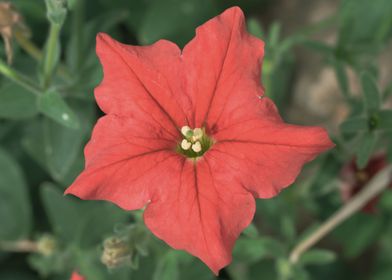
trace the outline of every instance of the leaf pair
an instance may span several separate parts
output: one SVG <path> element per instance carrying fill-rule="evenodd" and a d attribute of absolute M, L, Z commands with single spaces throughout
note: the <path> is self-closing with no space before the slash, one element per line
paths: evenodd
<path fill-rule="evenodd" d="M 366 72 L 361 75 L 361 84 L 362 88 L 364 112 L 359 116 L 353 116 L 342 123 L 340 128 L 343 133 L 353 133 L 359 137 L 358 145 L 356 150 L 357 162 L 358 167 L 361 168 L 365 167 L 370 157 L 373 153 L 376 147 L 379 137 L 379 131 L 392 129 L 392 110 L 385 110 L 381 109 L 382 101 L 382 96 L 378 88 L 375 80 L 370 73 Z"/>

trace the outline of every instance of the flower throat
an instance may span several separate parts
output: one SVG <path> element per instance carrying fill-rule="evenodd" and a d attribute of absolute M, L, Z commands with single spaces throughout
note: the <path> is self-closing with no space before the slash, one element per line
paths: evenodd
<path fill-rule="evenodd" d="M 177 145 L 177 152 L 189 158 L 196 158 L 201 156 L 211 147 L 213 143 L 212 139 L 208 137 L 206 133 L 204 128 L 198 128 L 192 129 L 188 126 L 183 126 L 181 129 L 181 133 L 183 137 L 182 141 Z"/>

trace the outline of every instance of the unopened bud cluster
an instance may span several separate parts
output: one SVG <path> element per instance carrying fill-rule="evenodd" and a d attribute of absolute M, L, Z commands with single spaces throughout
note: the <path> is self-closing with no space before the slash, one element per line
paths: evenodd
<path fill-rule="evenodd" d="M 114 237 L 110 237 L 105 240 L 103 246 L 103 253 L 101 259 L 102 263 L 103 263 L 110 269 L 118 267 L 131 261 L 132 251 L 130 243 L 128 239 L 126 238 Z"/>
<path fill-rule="evenodd" d="M 43 235 L 37 242 L 37 252 L 45 256 L 50 256 L 54 254 L 57 249 L 58 245 L 56 240 L 53 236 L 49 235 Z"/>
<path fill-rule="evenodd" d="M 137 223 L 127 226 L 120 226 L 116 227 L 114 235 L 106 239 L 103 243 L 103 250 L 101 258 L 102 263 L 105 264 L 108 269 L 115 269 L 124 266 L 128 266 L 134 269 L 137 269 L 139 265 L 139 258 L 148 255 L 148 251 L 147 249 L 150 238 L 150 234 L 146 230 L 145 226 Z"/>

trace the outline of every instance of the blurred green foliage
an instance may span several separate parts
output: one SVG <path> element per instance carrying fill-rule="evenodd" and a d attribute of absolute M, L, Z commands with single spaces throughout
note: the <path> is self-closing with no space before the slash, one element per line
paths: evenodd
<path fill-rule="evenodd" d="M 341 123 L 339 131 L 334 136 L 337 148 L 317 160 L 304 171 L 304 176 L 291 188 L 272 200 L 259 200 L 254 222 L 239 238 L 233 253 L 233 263 L 220 274 L 219 279 L 245 280 L 264 279 L 361 279 L 392 280 L 392 191 L 384 191 L 375 214 L 358 213 L 338 228 L 318 247 L 307 251 L 300 259 L 297 265 L 292 265 L 288 259 L 290 249 L 313 232 L 314 228 L 343 205 L 339 190 L 341 169 L 355 158 L 359 167 L 365 167 L 376 152 L 386 152 L 392 161 L 392 109 L 386 105 L 392 94 L 392 78 L 387 86 L 380 86 L 379 55 L 387 49 L 391 50 L 392 24 L 392 0 L 342 0 L 333 16 L 287 34 L 286 27 L 279 20 L 266 16 L 277 5 L 276 1 L 266 0 L 229 1 L 225 0 L 37 0 L 33 1 L 13 0 L 13 4 L 23 17 L 32 34 L 31 38 L 14 39 L 14 61 L 11 67 L 5 64 L 5 48 L 0 46 L 0 133 L 0 280 L 68 279 L 72 271 L 77 269 L 90 280 L 120 279 L 191 280 L 207 280 L 215 278 L 205 265 L 186 253 L 172 250 L 145 230 L 139 213 L 128 213 L 106 202 L 81 201 L 73 197 L 63 196 L 63 191 L 84 167 L 83 148 L 100 113 L 93 99 L 93 89 L 102 79 L 102 71 L 94 51 L 95 37 L 98 32 L 107 32 L 123 43 L 146 45 L 162 38 L 172 40 L 182 47 L 192 38 L 196 27 L 232 5 L 240 5 L 247 14 L 249 31 L 266 42 L 262 81 L 268 95 L 275 101 L 284 117 L 289 109 L 296 70 L 296 50 L 316 52 L 327 66 L 334 70 L 349 116 Z M 105 239 L 114 236 L 127 237 L 132 254 L 126 266 L 116 269 L 107 269 L 101 261 Z M 49 252 L 29 248 L 18 254 L 12 246 L 23 240 L 45 245 Z M 335 44 L 313 38 L 324 29 L 333 30 L 338 37 Z M 354 89 L 350 82 L 349 69 L 358 78 L 360 91 Z M 56 242 L 53 248 L 46 243 L 49 237 Z M 306 1 L 296 1 L 297 5 L 306 5 Z M 141 232 L 135 236 L 135 228 Z"/>

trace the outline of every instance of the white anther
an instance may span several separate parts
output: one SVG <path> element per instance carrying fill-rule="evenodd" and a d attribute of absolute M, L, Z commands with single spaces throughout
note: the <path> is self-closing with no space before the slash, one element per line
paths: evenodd
<path fill-rule="evenodd" d="M 185 139 L 183 139 L 181 143 L 181 148 L 184 150 L 188 150 L 192 145 L 193 144 Z"/>
<path fill-rule="evenodd" d="M 202 149 L 200 142 L 197 142 L 192 145 L 192 150 L 197 153 L 201 151 Z"/>
<path fill-rule="evenodd" d="M 192 130 L 191 129 L 189 126 L 183 126 L 181 129 L 181 134 L 182 132 L 183 136 L 187 136 L 188 132 Z"/>
<path fill-rule="evenodd" d="M 193 131 L 193 137 L 194 141 L 201 139 L 203 135 L 203 130 L 200 128 L 195 128 Z"/>

